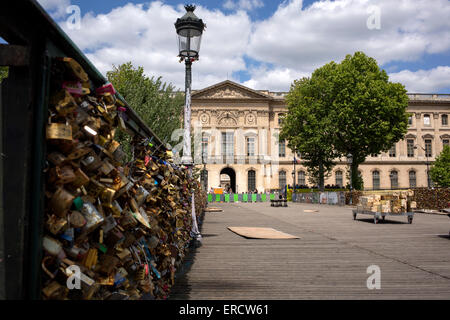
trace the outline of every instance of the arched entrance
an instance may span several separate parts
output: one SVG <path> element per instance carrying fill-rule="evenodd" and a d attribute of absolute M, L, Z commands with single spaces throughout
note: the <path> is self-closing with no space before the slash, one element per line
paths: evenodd
<path fill-rule="evenodd" d="M 236 174 L 234 170 L 230 167 L 225 167 L 227 168 L 223 168 L 220 172 L 220 175 L 226 175 L 230 178 L 225 180 L 223 180 L 224 184 L 229 185 L 231 188 L 233 193 L 236 193 Z M 221 180 L 221 185 L 222 183 L 222 178 Z"/>

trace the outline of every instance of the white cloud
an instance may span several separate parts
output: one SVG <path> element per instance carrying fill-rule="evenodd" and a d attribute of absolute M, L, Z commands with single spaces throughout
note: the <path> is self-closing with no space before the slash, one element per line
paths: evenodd
<path fill-rule="evenodd" d="M 439 66 L 429 70 L 420 70 L 413 72 L 409 70 L 405 70 L 395 73 L 389 74 L 390 81 L 397 82 L 404 84 L 408 92 L 415 93 L 432 93 L 437 91 L 441 89 L 450 89 L 450 66 Z"/>
<path fill-rule="evenodd" d="M 447 0 L 403 0 L 399 1 L 381 0 L 374 1 L 362 0 L 341 0 L 331 1 L 327 0 L 314 3 L 306 8 L 302 8 L 302 0 L 294 0 L 280 6 L 270 18 L 256 23 L 249 44 L 248 55 L 258 60 L 274 64 L 278 66 L 301 71 L 310 71 L 332 60 L 339 61 L 344 58 L 346 54 L 361 51 L 375 58 L 381 64 L 394 60 L 413 61 L 421 58 L 424 54 L 445 52 L 450 49 L 450 44 L 448 40 L 450 36 L 450 7 Z M 367 11 L 369 7 L 375 5 L 380 8 L 380 30 L 370 30 L 367 26 L 367 21 L 370 15 Z"/>
<path fill-rule="evenodd" d="M 450 53 L 450 7 L 446 0 L 401 0 L 397 1 L 383 0 L 322 0 L 304 8 L 301 0 L 285 0 L 270 17 L 260 21 L 251 21 L 248 12 L 265 4 L 260 0 L 228 0 L 223 2 L 223 8 L 230 10 L 211 10 L 198 6 L 195 13 L 208 24 L 203 36 L 199 62 L 193 64 L 193 88 L 199 89 L 224 80 L 237 71 L 246 71 L 251 78 L 243 83 L 253 88 L 286 91 L 293 80 L 309 75 L 316 68 L 332 60 L 340 62 L 347 54 L 362 51 L 376 59 L 381 64 L 398 61 L 415 61 L 423 59 L 427 54 Z M 174 7 L 158 0 L 143 4 L 129 4 L 118 7 L 105 14 L 86 13 L 82 18 L 80 30 L 68 30 L 66 24 L 61 20 L 60 25 L 100 71 L 104 74 L 115 65 L 130 61 L 136 66 L 142 66 L 149 76 L 163 76 L 164 81 L 171 82 L 180 88 L 184 88 L 184 65 L 178 63 L 176 35 L 174 21 L 186 12 L 182 5 Z M 397 70 L 395 63 L 390 66 L 391 75 L 408 83 L 408 90 L 423 91 L 436 91 L 443 88 L 437 74 L 443 74 L 439 68 L 412 73 L 416 77 L 424 77 L 423 81 L 408 81 L 408 70 Z M 71 4 L 70 0 L 38 0 L 55 17 L 64 18 L 66 7 Z M 375 5 L 380 8 L 381 30 L 371 30 L 367 29 L 368 8 Z M 246 65 L 244 55 L 259 62 L 261 66 L 256 68 Z"/>
<path fill-rule="evenodd" d="M 184 88 L 184 65 L 179 63 L 178 52 L 174 22 L 186 12 L 182 6 L 175 8 L 158 1 L 147 5 L 130 3 L 122 7 L 118 7 L 106 14 L 98 14 L 88 13 L 82 17 L 80 30 L 68 30 L 64 23 L 61 26 L 81 49 L 88 52 L 87 56 L 102 73 L 111 70 L 113 64 L 117 65 L 131 60 L 135 66 L 143 66 L 145 71 L 149 75 L 162 75 L 164 81 L 171 82 L 180 88 Z M 243 10 L 227 15 L 218 10 L 208 10 L 199 6 L 194 12 L 206 22 L 207 28 L 203 34 L 202 45 L 200 53 L 200 62 L 193 63 L 193 88 L 202 88 L 225 79 L 227 74 L 245 69 L 245 63 L 243 58 L 251 31 L 251 20 Z"/>
<path fill-rule="evenodd" d="M 71 1 L 69 0 L 38 0 L 39 4 L 56 20 L 60 19 L 66 16 L 66 9 L 71 5 Z"/>
<path fill-rule="evenodd" d="M 244 85 L 257 90 L 262 90 L 269 89 L 272 91 L 289 91 L 290 86 L 293 81 L 300 78 L 310 76 L 310 74 L 306 73 L 297 72 L 291 69 L 287 68 L 281 68 L 269 69 L 267 66 L 263 65 L 261 67 L 255 68 L 250 69 L 249 72 L 251 76 L 250 80 L 244 82 L 243 85 Z"/>
<path fill-rule="evenodd" d="M 226 0 L 223 4 L 223 8 L 230 10 L 236 10 L 234 9 L 241 10 L 245 10 L 250 11 L 254 9 L 260 8 L 264 6 L 264 3 L 260 0 L 242 0 L 236 1 L 230 0 Z"/>

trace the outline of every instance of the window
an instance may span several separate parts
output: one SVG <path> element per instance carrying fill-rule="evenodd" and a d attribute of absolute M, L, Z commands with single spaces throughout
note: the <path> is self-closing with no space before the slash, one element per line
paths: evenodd
<path fill-rule="evenodd" d="M 379 171 L 373 171 L 372 175 L 373 183 L 373 189 L 375 190 L 380 189 L 380 175 Z"/>
<path fill-rule="evenodd" d="M 285 157 L 286 155 L 286 145 L 284 140 L 280 140 L 279 143 L 279 157 Z"/>
<path fill-rule="evenodd" d="M 443 139 L 443 148 L 445 146 L 449 146 L 450 144 L 450 143 L 449 139 Z"/>
<path fill-rule="evenodd" d="M 409 174 L 409 184 L 410 188 L 415 188 L 416 186 L 416 172 L 414 171 L 410 171 Z"/>
<path fill-rule="evenodd" d="M 201 184 L 205 191 L 209 190 L 208 189 L 208 171 L 206 170 L 202 170 L 201 173 Z"/>
<path fill-rule="evenodd" d="M 343 175 L 342 170 L 341 172 L 340 170 L 335 172 L 335 180 L 336 180 L 335 184 L 340 187 L 344 186 L 343 185 Z"/>
<path fill-rule="evenodd" d="M 408 125 L 412 126 L 413 123 L 413 119 L 412 115 L 409 115 L 408 118 Z"/>
<path fill-rule="evenodd" d="M 248 170 L 248 191 L 252 191 L 256 189 L 256 174 L 254 170 L 250 170 L 249 172 Z"/>
<path fill-rule="evenodd" d="M 281 125 L 282 124 L 285 117 L 285 114 L 281 113 L 279 113 L 278 116 L 278 125 Z"/>
<path fill-rule="evenodd" d="M 222 156 L 234 156 L 234 137 L 233 132 L 222 132 Z"/>
<path fill-rule="evenodd" d="M 447 126 L 448 124 L 448 115 L 442 115 L 441 119 L 441 123 L 443 126 Z"/>
<path fill-rule="evenodd" d="M 393 145 L 389 151 L 389 157 L 396 157 L 396 145 L 394 145 L 394 147 Z"/>
<path fill-rule="evenodd" d="M 208 157 L 208 137 L 204 135 L 202 135 L 202 161 L 206 162 Z"/>
<path fill-rule="evenodd" d="M 410 139 L 408 139 L 407 142 L 407 156 L 410 157 L 414 157 L 414 140 Z"/>
<path fill-rule="evenodd" d="M 427 157 L 431 157 L 432 155 L 432 140 L 430 139 L 426 139 L 425 142 L 425 156 Z"/>
<path fill-rule="evenodd" d="M 398 172 L 394 170 L 395 171 L 391 171 L 390 176 L 391 185 L 391 189 L 395 189 L 398 188 Z"/>
<path fill-rule="evenodd" d="M 299 171 L 298 174 L 298 185 L 304 186 L 305 184 L 306 186 L 305 172 L 303 171 Z"/>
<path fill-rule="evenodd" d="M 254 156 L 255 154 L 255 137 L 248 137 L 247 140 L 247 156 Z"/>
<path fill-rule="evenodd" d="M 279 172 L 279 187 L 281 190 L 285 190 L 284 189 L 286 185 L 286 172 L 282 170 L 282 171 Z"/>
<path fill-rule="evenodd" d="M 423 122 L 425 126 L 430 126 L 431 124 L 431 122 L 430 115 L 426 114 L 425 116 L 424 114 Z"/>

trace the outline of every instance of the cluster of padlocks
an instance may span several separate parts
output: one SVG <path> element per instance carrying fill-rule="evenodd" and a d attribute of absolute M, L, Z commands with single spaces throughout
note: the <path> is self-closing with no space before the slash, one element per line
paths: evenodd
<path fill-rule="evenodd" d="M 131 142 L 132 159 L 126 163 L 126 154 L 114 137 L 117 129 L 133 134 L 125 124 L 127 106 L 118 98 L 112 84 L 93 89 L 87 75 L 79 64 L 71 58 L 61 58 L 54 61 L 52 68 L 51 87 L 46 133 L 47 143 L 45 218 L 42 267 L 42 298 L 50 299 L 166 299 L 174 283 L 175 273 L 180 266 L 194 236 L 192 214 L 192 196 L 194 192 L 196 217 L 202 213 L 206 202 L 206 196 L 187 168 L 174 165 L 170 160 L 171 152 L 154 147 L 149 139 L 138 135 L 133 135 Z"/>

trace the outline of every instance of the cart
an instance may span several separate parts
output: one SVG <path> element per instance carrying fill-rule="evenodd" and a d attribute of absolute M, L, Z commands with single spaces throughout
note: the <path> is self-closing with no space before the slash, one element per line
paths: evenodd
<path fill-rule="evenodd" d="M 407 216 L 407 220 L 409 224 L 412 224 L 414 213 L 415 212 L 408 212 L 395 214 L 391 213 L 374 212 L 365 210 L 359 210 L 354 209 L 353 212 L 353 219 L 356 220 L 357 213 L 358 214 L 365 214 L 372 215 L 374 218 L 374 223 L 376 224 L 379 222 L 380 218 L 384 221 L 386 216 Z"/>

